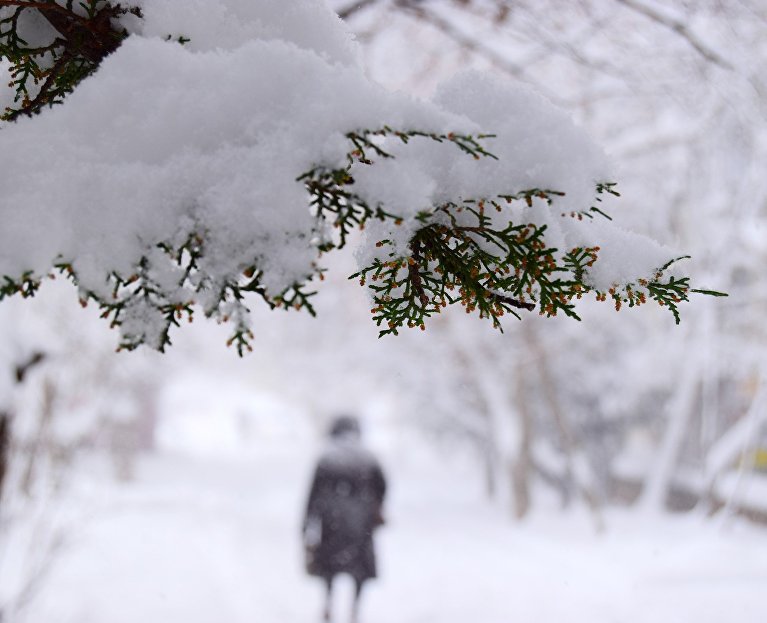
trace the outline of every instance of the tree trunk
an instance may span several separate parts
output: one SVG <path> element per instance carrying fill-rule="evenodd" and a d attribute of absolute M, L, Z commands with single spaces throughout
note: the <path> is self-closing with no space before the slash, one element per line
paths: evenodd
<path fill-rule="evenodd" d="M 758 445 L 759 434 L 767 419 L 767 387 L 763 381 L 760 387 L 745 415 L 728 429 L 711 448 L 706 457 L 704 486 L 701 497 L 701 502 L 707 503 L 710 509 L 715 509 L 718 505 L 715 500 L 715 487 L 717 478 L 729 467 L 735 466 L 739 460 L 750 450 L 754 449 Z M 736 501 L 734 492 L 725 500 L 725 507 L 731 507 Z"/>
<path fill-rule="evenodd" d="M 689 362 L 684 368 L 677 390 L 668 403 L 668 423 L 654 464 L 647 478 L 639 501 L 639 505 L 649 509 L 657 510 L 664 507 L 681 448 L 685 440 L 693 410 L 696 394 L 700 386 L 698 365 Z"/>
<path fill-rule="evenodd" d="M 516 519 L 521 520 L 528 514 L 531 505 L 530 486 L 530 476 L 532 464 L 531 456 L 532 434 L 532 418 L 529 407 L 529 399 L 525 386 L 524 369 L 520 366 L 517 371 L 516 382 L 517 408 L 519 417 L 520 437 L 516 456 L 509 458 L 509 466 L 513 511 Z"/>
<path fill-rule="evenodd" d="M 548 362 L 548 355 L 539 340 L 533 326 L 529 326 L 524 333 L 530 350 L 533 354 L 533 358 L 537 363 L 537 368 L 542 386 L 542 393 L 547 400 L 550 412 L 560 433 L 560 437 L 567 464 L 567 470 L 575 486 L 577 492 L 585 502 L 592 514 L 597 530 L 601 532 L 604 528 L 604 524 L 599 499 L 592 487 L 588 462 L 573 433 L 559 399 L 557 387 Z"/>
<path fill-rule="evenodd" d="M 499 373 L 500 367 L 492 352 L 480 352 L 480 345 L 467 340 L 467 336 L 454 326 L 449 324 L 456 358 L 462 362 L 465 373 L 464 379 L 475 391 L 481 415 L 484 421 L 486 433 L 484 444 L 485 475 L 488 494 L 494 497 L 499 491 L 506 492 L 506 484 L 502 481 L 506 478 L 505 468 L 518 434 L 508 416 L 511 406 L 511 397 L 505 386 L 508 379 Z"/>
<path fill-rule="evenodd" d="M 4 412 L 0 412 L 0 503 L 2 503 L 3 490 L 9 463 L 10 441 L 10 418 L 8 414 Z"/>
<path fill-rule="evenodd" d="M 53 406 L 55 394 L 55 389 L 53 383 L 46 379 L 43 385 L 43 392 L 39 423 L 35 437 L 27 451 L 26 463 L 21 480 L 20 487 L 21 491 L 26 495 L 30 495 L 36 478 L 36 471 L 39 465 L 41 455 L 49 444 L 49 431 L 53 413 Z"/>

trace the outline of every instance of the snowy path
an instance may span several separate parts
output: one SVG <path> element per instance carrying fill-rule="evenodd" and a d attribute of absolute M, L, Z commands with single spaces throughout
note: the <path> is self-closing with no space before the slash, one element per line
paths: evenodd
<path fill-rule="evenodd" d="M 486 505 L 476 493 L 476 483 L 461 469 L 441 475 L 435 464 L 390 455 L 385 458 L 393 489 L 387 511 L 389 522 L 379 537 L 381 579 L 370 586 L 363 602 L 362 623 L 556 623 L 763 622 L 767 614 L 767 531 L 740 524 L 729 530 L 693 518 L 644 520 L 622 514 L 609 515 L 607 535 L 595 535 L 586 516 L 541 515 L 521 526 L 508 521 L 498 509 Z M 56 564 L 43 591 L 29 609 L 23 623 L 318 623 L 321 587 L 303 575 L 297 532 L 310 463 L 297 452 L 287 450 L 259 458 L 214 460 L 158 456 L 142 463 L 136 483 L 104 489 Z M 338 598 L 346 598 L 351 586 L 342 583 Z M 337 623 L 348 620 L 339 602 Z"/>

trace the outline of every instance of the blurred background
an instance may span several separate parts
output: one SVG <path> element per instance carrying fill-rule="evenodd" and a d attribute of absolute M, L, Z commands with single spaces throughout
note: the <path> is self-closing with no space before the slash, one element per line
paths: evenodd
<path fill-rule="evenodd" d="M 433 319 L 427 329 L 378 340 L 365 291 L 346 277 L 355 271 L 353 256 L 326 257 L 328 272 L 316 295 L 317 318 L 254 307 L 254 352 L 241 359 L 225 345 L 228 330 L 200 320 L 176 333 L 169 353 L 113 353 L 118 339 L 92 309 L 80 309 L 72 286 L 53 281 L 33 300 L 0 304 L 0 619 L 4 622 L 319 621 L 322 588 L 303 574 L 300 527 L 309 481 L 329 421 L 340 412 L 359 415 L 368 445 L 378 454 L 392 486 L 378 543 L 381 573 L 362 605 L 362 622 L 422 623 L 537 621 L 763 621 L 767 562 L 767 279 L 767 3 L 763 0 L 363 0 L 330 2 L 356 35 L 369 76 L 390 88 L 427 98 L 445 77 L 473 67 L 538 91 L 569 112 L 612 156 L 622 198 L 612 214 L 616 222 L 692 255 L 688 268 L 696 285 L 729 292 L 729 298 L 698 297 L 684 307 L 678 327 L 668 311 L 648 307 L 616 313 L 610 304 L 581 302 L 582 322 L 532 317 L 505 323 L 503 335 L 457 309 Z"/>

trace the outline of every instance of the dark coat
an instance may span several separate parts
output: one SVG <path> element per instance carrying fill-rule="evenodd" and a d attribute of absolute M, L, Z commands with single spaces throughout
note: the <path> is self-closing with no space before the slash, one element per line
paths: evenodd
<path fill-rule="evenodd" d="M 307 558 L 307 570 L 310 574 L 328 579 L 340 573 L 348 573 L 359 582 L 376 577 L 376 563 L 372 537 L 374 528 L 383 523 L 381 510 L 386 488 L 386 482 L 379 464 L 373 455 L 356 442 L 335 442 L 321 457 L 316 468 L 309 495 L 304 525 L 304 536 Z"/>

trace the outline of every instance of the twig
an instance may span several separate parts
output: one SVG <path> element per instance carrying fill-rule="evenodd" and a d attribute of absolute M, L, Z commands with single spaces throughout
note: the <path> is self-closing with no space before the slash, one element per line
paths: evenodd
<path fill-rule="evenodd" d="M 717 53 L 709 48 L 702 42 L 690 31 L 685 23 L 675 18 L 661 13 L 639 0 L 615 0 L 619 3 L 645 16 L 655 22 L 675 32 L 684 39 L 703 57 L 710 62 L 728 70 L 734 70 L 735 68 L 732 64 Z"/>
<path fill-rule="evenodd" d="M 512 62 L 489 47 L 474 39 L 457 29 L 452 23 L 419 5 L 416 5 L 409 0 L 398 0 L 394 5 L 404 11 L 409 12 L 420 20 L 432 25 L 465 49 L 484 57 L 501 70 L 518 78 L 527 80 L 524 68 Z"/>
<path fill-rule="evenodd" d="M 551 101 L 561 106 L 571 105 L 557 93 L 537 81 L 529 75 L 524 66 L 511 60 L 483 42 L 463 32 L 450 21 L 430 10 L 420 4 L 416 4 L 411 0 L 398 0 L 394 3 L 395 7 L 424 23 L 431 25 L 456 44 L 462 49 L 484 59 L 501 71 L 510 75 L 520 81 L 533 86 L 537 90 L 543 93 Z"/>
<path fill-rule="evenodd" d="M 530 311 L 534 311 L 536 307 L 535 304 L 522 301 L 508 297 L 504 295 L 499 294 L 489 291 L 490 294 L 494 300 L 507 304 L 518 309 L 524 309 Z"/>
<path fill-rule="evenodd" d="M 49 74 L 37 95 L 23 108 L 9 112 L 5 118 L 9 121 L 13 121 L 23 114 L 29 114 L 29 111 L 34 111 L 38 110 L 48 102 L 48 94 L 50 90 L 55 83 L 57 78 L 62 72 L 70 61 L 71 57 L 69 53 L 65 51 L 51 69 Z"/>
<path fill-rule="evenodd" d="M 71 13 L 68 9 L 60 5 L 50 2 L 45 2 L 37 0 L 0 0 L 0 7 L 10 7 L 33 8 L 44 10 L 51 10 L 61 12 L 65 14 Z"/>
<path fill-rule="evenodd" d="M 343 20 L 347 20 L 355 14 L 378 2 L 378 0 L 358 0 L 345 8 L 337 11 L 338 16 Z"/>
<path fill-rule="evenodd" d="M 419 271 L 421 258 L 420 253 L 420 241 L 414 240 L 410 245 L 413 253 L 412 258 L 414 261 L 408 263 L 408 272 L 415 291 L 418 296 L 421 303 L 424 308 L 428 307 L 429 300 L 424 290 Z"/>

